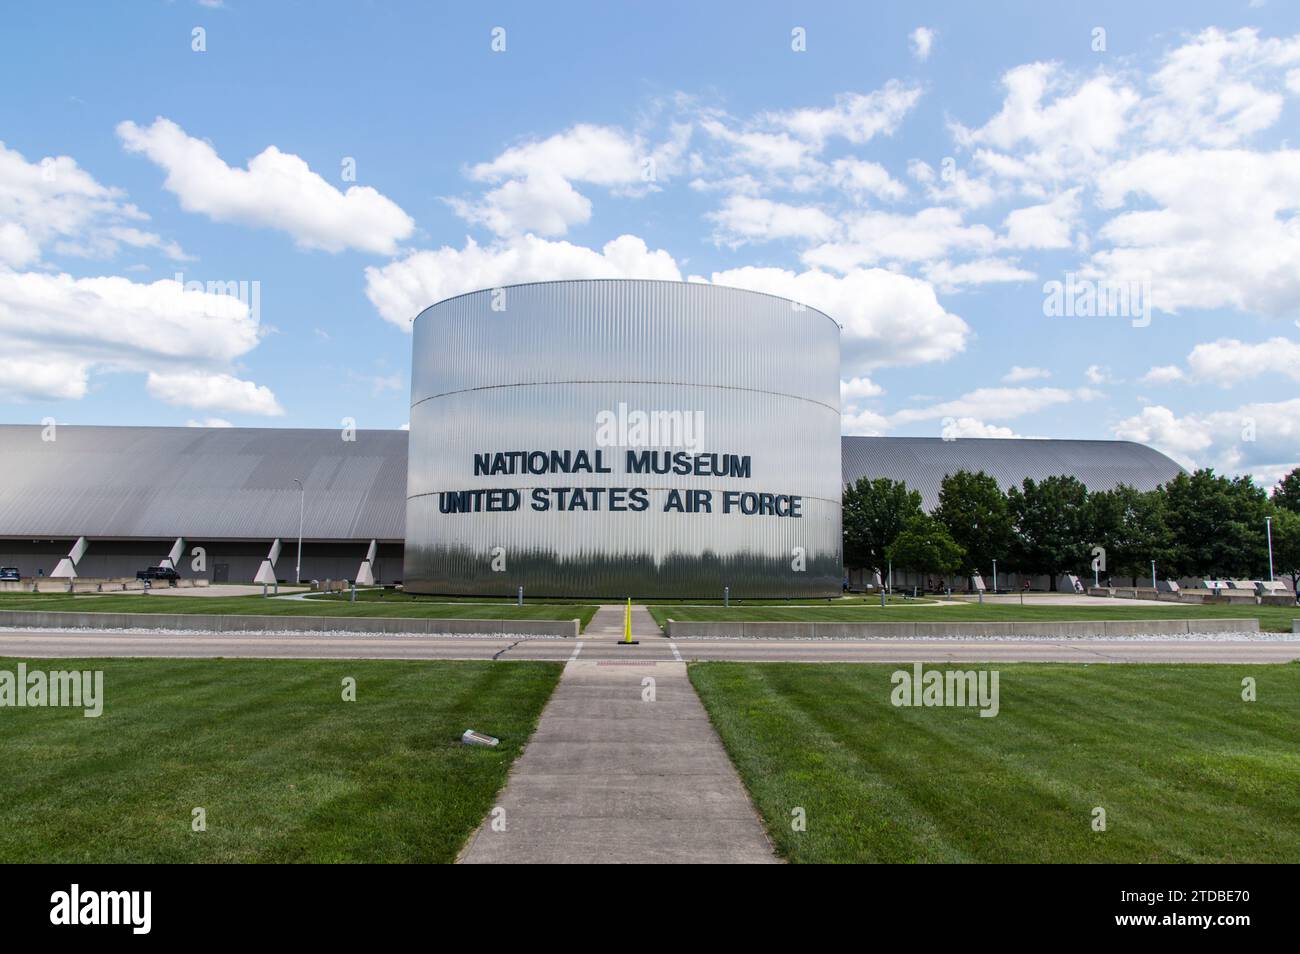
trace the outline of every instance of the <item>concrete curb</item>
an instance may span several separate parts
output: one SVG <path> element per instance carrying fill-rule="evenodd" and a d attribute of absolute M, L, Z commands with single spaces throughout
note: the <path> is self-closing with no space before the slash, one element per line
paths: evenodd
<path fill-rule="evenodd" d="M 970 638 L 1027 637 L 1070 638 L 1182 635 L 1259 632 L 1258 618 L 1243 619 L 1084 620 L 1051 622 L 912 622 L 888 623 L 707 621 L 695 622 L 667 621 L 666 633 L 669 638 L 723 639 L 736 638 L 803 639 L 940 638 Z"/>
<path fill-rule="evenodd" d="M 150 629 L 213 632 L 256 632 L 279 631 L 379 633 L 420 635 L 496 634 L 510 636 L 559 636 L 576 638 L 579 634 L 580 620 L 435 619 L 412 617 L 272 616 L 158 613 L 114 613 L 6 610 L 0 612 L 0 626 L 16 628 L 32 627 L 58 629 Z"/>

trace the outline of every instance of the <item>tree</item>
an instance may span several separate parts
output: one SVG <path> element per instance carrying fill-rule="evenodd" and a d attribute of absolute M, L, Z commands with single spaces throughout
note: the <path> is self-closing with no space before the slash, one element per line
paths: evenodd
<path fill-rule="evenodd" d="M 907 490 L 905 482 L 881 478 L 873 480 L 864 477 L 845 487 L 843 495 L 843 557 L 846 568 L 884 568 L 886 559 L 886 551 L 911 518 L 922 513 L 920 492 Z"/>
<path fill-rule="evenodd" d="M 1263 489 L 1256 486 L 1248 475 L 1232 479 L 1216 475 L 1212 469 L 1199 469 L 1190 474 L 1181 473 L 1164 486 L 1167 520 L 1171 538 L 1170 571 L 1182 575 L 1198 575 L 1211 578 L 1256 576 L 1265 571 L 1267 564 L 1264 518 L 1268 508 L 1268 500 Z"/>
<path fill-rule="evenodd" d="M 1300 467 L 1297 467 L 1284 476 L 1273 489 L 1271 500 L 1280 509 L 1284 509 L 1294 513 L 1300 514 Z"/>
<path fill-rule="evenodd" d="M 1110 573 L 1129 578 L 1135 587 L 1138 577 L 1148 575 L 1151 559 L 1164 566 L 1169 554 L 1169 534 L 1165 519 L 1165 496 L 1158 490 L 1143 492 L 1123 483 L 1109 490 L 1090 493 L 1088 499 L 1090 534 L 1093 545 L 1103 547 L 1104 565 L 1099 568 L 1101 576 Z"/>
<path fill-rule="evenodd" d="M 996 480 L 982 471 L 977 473 L 962 470 L 944 477 L 939 496 L 939 504 L 933 514 L 967 555 L 961 568 L 966 575 L 988 571 L 995 559 L 1007 560 L 1013 538 L 1013 527 L 1007 499 Z"/>
<path fill-rule="evenodd" d="M 1015 531 L 1015 561 L 1018 568 L 1031 573 L 1046 572 L 1050 578 L 1050 588 L 1055 591 L 1057 576 L 1066 570 L 1081 570 L 1090 560 L 1088 494 L 1085 486 L 1076 477 L 1063 475 L 1045 478 L 1040 483 L 1026 477 L 1021 488 L 1011 487 L 1008 492 L 1008 504 Z"/>
<path fill-rule="evenodd" d="M 953 540 L 942 523 L 928 515 L 921 513 L 911 517 L 906 525 L 886 551 L 888 558 L 900 566 L 921 574 L 951 575 L 960 569 L 967 557 L 962 547 Z"/>
<path fill-rule="evenodd" d="M 1274 506 L 1272 510 L 1271 530 L 1275 573 L 1281 576 L 1289 576 L 1293 593 L 1300 582 L 1300 514 L 1284 508 Z"/>

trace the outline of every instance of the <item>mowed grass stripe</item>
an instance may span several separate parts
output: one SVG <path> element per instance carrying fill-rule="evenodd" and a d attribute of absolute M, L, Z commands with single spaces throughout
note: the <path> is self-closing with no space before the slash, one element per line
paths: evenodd
<path fill-rule="evenodd" d="M 73 709 L 0 709 L 0 746 L 6 770 L 6 795 L 0 802 L 0 861 L 111 862 L 449 862 L 489 809 L 558 680 L 561 666 L 545 663 L 383 661 L 28 659 L 32 669 L 104 669 L 104 715 L 94 720 Z M 502 739 L 497 749 L 465 747 L 458 736 L 472 726 Z M 343 702 L 341 680 L 347 675 L 357 680 L 357 702 Z M 191 810 L 206 808 L 208 831 L 191 832 Z M 16 671 L 17 659 L 0 659 L 0 668 Z"/>
<path fill-rule="evenodd" d="M 894 708 L 889 700 L 895 666 L 702 663 L 691 666 L 691 678 L 783 855 L 795 861 L 1173 862 L 1300 861 L 1300 666 L 1003 665 L 999 667 L 1001 712 L 996 718 L 980 718 L 976 708 Z M 1241 677 L 1257 679 L 1259 701 L 1241 701 Z M 1107 810 L 1108 831 L 1093 832 L 1091 811 L 1098 806 Z M 807 832 L 791 830 L 791 811 L 798 806 L 807 811 Z"/>
<path fill-rule="evenodd" d="M 257 596 L 207 597 L 178 596 L 98 595 L 0 593 L 0 610 L 233 615 L 423 618 L 506 620 L 562 620 L 579 619 L 584 628 L 598 608 L 595 604 L 560 603 L 513 605 L 501 603 L 442 603 L 396 599 L 352 602 L 320 598 L 302 599 L 276 599 Z"/>
<path fill-rule="evenodd" d="M 1238 619 L 1258 618 L 1262 630 L 1291 633 L 1293 620 L 1300 617 L 1299 608 L 1250 605 L 1182 605 L 1154 602 L 1140 606 L 1107 606 L 1105 600 L 1098 598 L 1095 605 L 1022 606 L 1015 604 L 914 605 L 902 607 L 872 605 L 842 606 L 753 606 L 737 607 L 689 606 L 651 606 L 647 608 L 661 628 L 669 618 L 681 622 L 706 621 L 845 622 L 1020 622 L 1163 619 L 1169 618 Z"/>

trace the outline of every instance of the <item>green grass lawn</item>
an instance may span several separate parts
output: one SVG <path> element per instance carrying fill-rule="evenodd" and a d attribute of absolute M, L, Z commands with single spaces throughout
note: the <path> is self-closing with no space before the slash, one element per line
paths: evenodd
<path fill-rule="evenodd" d="M 516 596 L 452 596 L 415 594 L 403 591 L 383 591 L 376 588 L 357 591 L 357 601 L 410 602 L 437 603 L 464 602 L 513 603 Z M 806 605 L 860 606 L 866 604 L 879 606 L 879 595 L 868 597 L 857 594 L 829 598 L 765 599 L 731 599 L 732 606 Z M 662 599 L 634 599 L 634 605 L 684 605 L 723 606 L 722 598 L 712 600 L 700 598 Z M 915 598 L 898 595 L 887 595 L 887 603 L 901 605 L 916 605 L 936 602 L 927 597 Z M 311 598 L 333 601 L 350 599 L 348 593 L 319 595 Z M 546 603 L 572 603 L 573 599 L 553 598 L 532 598 L 527 602 Z M 619 603 L 623 601 L 615 596 L 598 600 L 607 603 Z"/>
<path fill-rule="evenodd" d="M 932 605 L 893 608 L 867 605 L 849 608 L 836 606 L 746 607 L 652 606 L 647 609 L 662 628 L 668 618 L 680 621 L 722 621 L 915 622 L 1114 620 L 1175 618 L 1206 618 L 1259 619 L 1262 631 L 1292 632 L 1292 620 L 1300 617 L 1300 609 L 1292 607 L 1238 605 L 1216 606 L 1165 604 L 1152 601 L 1149 606 L 1047 606 L 994 604 Z"/>
<path fill-rule="evenodd" d="M 1300 862 L 1300 666 L 1000 665 L 1000 715 L 982 719 L 974 708 L 894 708 L 889 698 L 895 666 L 702 663 L 690 666 L 689 674 L 783 857 L 800 862 Z M 1257 679 L 1258 702 L 1241 701 L 1243 676 Z M 1097 833 L 1091 826 L 1095 806 L 1107 812 L 1107 831 Z M 806 832 L 790 828 L 794 808 L 806 810 Z"/>
<path fill-rule="evenodd" d="M 0 708 L 0 754 L 4 775 L 0 809 L 0 862 L 450 862 L 489 809 L 560 676 L 561 665 L 542 663 L 383 661 L 26 659 L 33 669 L 103 669 L 105 703 L 100 718 L 85 718 L 78 708 Z M 471 726 L 501 738 L 496 749 L 463 746 L 458 737 Z M 355 677 L 357 702 L 341 702 L 341 679 Z M 207 831 L 190 831 L 194 807 L 206 808 Z M 19 660 L 4 658 L 0 667 L 15 672 Z"/>
<path fill-rule="evenodd" d="M 440 603 L 389 598 L 350 602 L 346 600 L 320 599 L 284 600 L 258 596 L 204 597 L 150 595 L 44 594 L 0 593 L 0 609 L 51 611 L 313 616 L 472 619 L 521 619 L 558 620 L 579 619 L 584 628 L 598 608 L 594 605 L 562 604 L 527 604 L 520 606 L 506 604 Z"/>

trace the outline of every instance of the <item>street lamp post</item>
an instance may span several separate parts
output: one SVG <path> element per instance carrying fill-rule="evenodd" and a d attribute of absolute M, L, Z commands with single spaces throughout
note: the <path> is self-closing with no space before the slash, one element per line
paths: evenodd
<path fill-rule="evenodd" d="M 1152 578 L 1153 590 L 1158 590 L 1156 578 L 1156 563 L 1153 559 L 1151 562 Z"/>
<path fill-rule="evenodd" d="M 300 489 L 300 515 L 297 554 L 297 562 L 295 574 L 297 584 L 301 584 L 301 564 L 302 548 L 303 520 L 305 501 L 305 487 L 301 479 L 293 479 Z"/>
<path fill-rule="evenodd" d="M 1268 544 L 1269 572 L 1269 581 L 1274 583 L 1274 569 L 1273 554 L 1271 540 L 1271 516 L 1266 516 L 1266 532 Z"/>
<path fill-rule="evenodd" d="M 997 560 L 993 558 L 992 562 L 993 568 L 993 593 L 996 594 L 997 592 Z"/>

